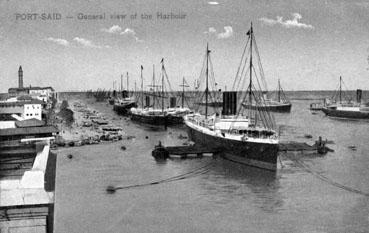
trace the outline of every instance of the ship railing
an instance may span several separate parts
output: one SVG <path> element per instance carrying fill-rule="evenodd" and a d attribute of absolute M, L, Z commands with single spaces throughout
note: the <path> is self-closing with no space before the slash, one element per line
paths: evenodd
<path fill-rule="evenodd" d="M 243 139 L 245 137 L 250 138 L 248 137 L 252 138 L 271 139 L 276 139 L 277 137 L 275 134 L 275 133 L 268 131 L 263 131 L 251 129 L 244 129 L 240 130 L 236 129 L 233 129 L 229 130 L 222 130 L 223 133 L 228 133 L 232 135 L 243 135 Z"/>
<path fill-rule="evenodd" d="M 197 125 L 202 127 L 209 128 L 211 129 L 214 125 L 214 123 L 213 119 L 209 120 L 201 119 L 192 118 L 188 118 L 189 121 Z"/>

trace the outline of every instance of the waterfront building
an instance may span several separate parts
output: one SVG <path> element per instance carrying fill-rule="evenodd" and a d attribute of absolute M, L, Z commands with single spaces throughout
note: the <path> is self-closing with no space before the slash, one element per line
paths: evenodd
<path fill-rule="evenodd" d="M 5 101 L 1 101 L 0 104 L 0 120 L 10 120 L 12 119 L 23 120 L 35 118 L 35 119 L 42 120 L 42 111 L 43 107 L 46 103 L 42 101 L 37 99 L 33 99 L 32 97 L 23 95 L 18 97 L 9 99 Z"/>
<path fill-rule="evenodd" d="M 50 142 L 54 140 L 54 136 L 58 131 L 56 127 L 52 126 L 45 126 L 39 121 L 35 119 L 21 121 L 15 121 L 14 128 L 0 129 L 0 228 L 0 232 L 13 232 L 14 228 L 18 232 L 53 232 L 55 178 L 56 160 L 56 155 L 50 152 Z"/>

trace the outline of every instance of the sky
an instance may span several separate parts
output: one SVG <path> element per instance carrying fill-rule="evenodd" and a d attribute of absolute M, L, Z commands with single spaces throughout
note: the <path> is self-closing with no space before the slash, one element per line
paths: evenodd
<path fill-rule="evenodd" d="M 339 76 L 342 76 L 347 89 L 369 89 L 368 69 L 369 43 L 369 1 L 357 0 L 348 1 L 340 0 L 325 1 L 321 0 L 296 0 L 292 1 L 276 0 L 144 0 L 81 0 L 77 1 L 57 0 L 0 0 L 0 92 L 7 92 L 7 88 L 18 86 L 18 68 L 21 64 L 23 68 L 25 86 L 51 86 L 58 91 L 98 89 L 96 88 L 112 89 L 114 81 L 120 83 L 121 74 L 129 73 L 129 88 L 133 89 L 135 81 L 140 86 L 140 65 L 144 67 L 143 74 L 146 87 L 152 78 L 152 68 L 155 64 L 157 76 L 159 71 L 161 58 L 165 58 L 165 67 L 173 88 L 178 90 L 183 76 L 191 84 L 199 77 L 206 46 L 209 42 L 214 69 L 215 78 L 220 88 L 230 87 L 233 82 L 247 38 L 246 34 L 252 21 L 267 83 L 269 89 L 275 89 L 279 78 L 284 90 L 333 90 L 337 88 Z M 172 13 L 182 18 L 162 19 L 158 15 L 167 15 Z M 152 15 L 151 19 L 142 19 L 141 14 Z M 98 18 L 105 13 L 105 18 Z"/>

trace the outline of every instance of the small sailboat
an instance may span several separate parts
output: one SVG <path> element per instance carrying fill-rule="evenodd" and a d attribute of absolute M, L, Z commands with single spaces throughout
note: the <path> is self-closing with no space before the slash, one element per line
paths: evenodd
<path fill-rule="evenodd" d="M 242 56 L 240 66 L 238 70 L 243 72 L 237 72 L 235 82 L 241 84 L 238 90 L 223 92 L 223 108 L 222 113 L 216 113 L 209 115 L 208 106 L 205 106 L 205 115 L 198 112 L 193 114 L 189 114 L 184 117 L 190 140 L 205 147 L 217 149 L 221 149 L 224 158 L 238 163 L 257 167 L 274 171 L 277 169 L 277 161 L 279 140 L 275 128 L 274 118 L 269 112 L 267 108 L 246 108 L 242 104 L 248 96 L 250 103 L 256 106 L 263 106 L 264 100 L 260 94 L 260 91 L 256 91 L 254 82 L 257 77 L 252 75 L 255 70 L 254 64 L 252 58 L 256 45 L 252 24 L 247 34 L 249 36 L 244 50 L 249 49 L 249 56 L 244 52 Z M 207 46 L 206 50 L 205 71 L 206 85 L 205 89 L 206 103 L 209 95 L 208 83 L 209 75 L 210 51 Z M 249 85 L 247 89 L 243 85 L 247 75 L 247 69 L 249 73 Z M 241 94 L 240 98 L 237 98 L 237 94 Z M 257 65 L 261 65 L 260 61 Z"/>
<path fill-rule="evenodd" d="M 176 106 L 176 97 L 170 97 L 170 106 L 165 107 L 165 99 L 169 99 L 165 94 L 165 77 L 169 84 L 169 80 L 166 73 L 164 64 L 164 59 L 162 59 L 161 64 L 161 90 L 159 93 L 155 92 L 150 94 L 161 99 L 160 106 L 150 106 L 149 98 L 146 99 L 146 105 L 144 105 L 143 84 L 143 76 L 142 74 L 143 68 L 141 65 L 141 87 L 142 91 L 141 100 L 141 108 L 131 108 L 131 119 L 134 121 L 155 125 L 174 125 L 183 123 L 183 116 L 191 112 L 189 108 L 182 106 L 183 107 Z M 172 91 L 169 92 L 173 93 Z"/>
<path fill-rule="evenodd" d="M 116 98 L 114 102 L 113 110 L 119 114 L 122 115 L 127 115 L 130 113 L 130 109 L 134 107 L 137 107 L 137 102 L 135 98 L 129 93 L 129 80 L 128 71 L 127 73 L 127 90 L 123 90 L 122 79 L 121 80 L 121 90 L 122 88 L 121 94 L 121 98 Z"/>

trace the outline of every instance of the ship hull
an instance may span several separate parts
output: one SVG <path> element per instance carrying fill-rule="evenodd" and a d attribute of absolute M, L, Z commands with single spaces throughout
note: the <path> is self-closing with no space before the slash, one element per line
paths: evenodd
<path fill-rule="evenodd" d="M 131 102 L 133 103 L 129 103 L 124 105 L 120 105 L 114 104 L 113 109 L 117 114 L 122 115 L 129 115 L 130 111 L 131 108 L 136 107 L 137 107 L 137 106 L 136 102 Z"/>
<path fill-rule="evenodd" d="M 359 119 L 369 119 L 369 112 L 350 111 L 339 110 L 335 109 L 326 108 L 322 108 L 322 110 L 327 116 L 334 117 L 342 118 Z"/>
<path fill-rule="evenodd" d="M 183 124 L 183 118 L 182 116 L 164 115 L 148 115 L 136 114 L 132 113 L 131 116 L 131 120 L 134 121 L 143 123 L 147 124 L 156 125 L 172 125 Z"/>
<path fill-rule="evenodd" d="M 108 101 L 110 105 L 114 105 L 115 101 L 114 99 L 109 99 Z"/>
<path fill-rule="evenodd" d="M 221 107 L 223 106 L 223 102 L 209 102 L 207 105 L 210 107 Z M 195 104 L 198 104 L 196 105 L 205 106 L 206 104 L 207 103 L 199 102 Z"/>
<path fill-rule="evenodd" d="M 260 110 L 276 112 L 290 112 L 291 110 L 292 104 L 290 103 L 280 103 L 282 104 L 277 104 L 269 105 L 267 104 L 263 106 L 256 106 L 252 105 L 251 108 L 252 109 L 256 110 L 256 109 Z M 250 108 L 250 105 L 248 104 L 244 104 L 242 105 L 246 108 Z"/>
<path fill-rule="evenodd" d="M 259 143 L 255 142 L 239 141 L 215 136 L 204 133 L 192 128 L 188 125 L 186 125 L 188 135 L 190 140 L 196 143 L 206 147 L 220 149 L 224 152 L 221 155 L 226 159 L 239 163 L 273 171 L 276 171 L 277 167 L 278 148 L 278 144 Z"/>

